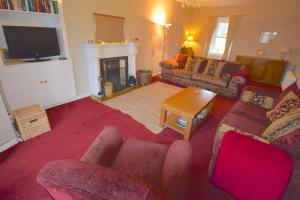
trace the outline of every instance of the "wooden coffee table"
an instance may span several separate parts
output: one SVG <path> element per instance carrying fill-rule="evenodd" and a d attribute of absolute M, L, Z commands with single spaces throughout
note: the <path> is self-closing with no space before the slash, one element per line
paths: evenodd
<path fill-rule="evenodd" d="M 166 126 L 184 135 L 184 140 L 189 140 L 190 135 L 193 130 L 200 124 L 193 126 L 193 120 L 200 112 L 206 108 L 208 113 L 211 111 L 212 107 L 213 101 L 217 94 L 209 91 L 190 86 L 163 101 L 161 109 L 160 126 L 162 127 Z M 187 122 L 186 128 L 179 127 L 176 123 L 180 117 L 186 118 Z"/>

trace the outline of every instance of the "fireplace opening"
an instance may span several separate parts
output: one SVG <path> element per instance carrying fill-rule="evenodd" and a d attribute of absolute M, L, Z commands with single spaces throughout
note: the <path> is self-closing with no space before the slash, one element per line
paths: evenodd
<path fill-rule="evenodd" d="M 113 86 L 113 93 L 118 92 L 127 88 L 128 86 L 128 58 L 127 56 L 125 57 L 120 57 L 108 58 L 100 59 L 100 77 L 102 90 L 100 91 L 104 91 L 103 86 L 105 81 L 106 82 L 112 82 Z"/>

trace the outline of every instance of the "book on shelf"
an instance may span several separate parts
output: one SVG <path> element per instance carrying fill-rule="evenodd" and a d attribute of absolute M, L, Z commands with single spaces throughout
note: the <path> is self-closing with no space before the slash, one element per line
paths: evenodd
<path fill-rule="evenodd" d="M 40 2 L 42 1 L 38 0 L 34 0 L 35 11 L 37 12 L 41 12 L 41 6 Z"/>
<path fill-rule="evenodd" d="M 0 0 L 0 9 L 10 10 L 30 12 L 37 12 L 46 13 L 59 14 L 59 9 L 57 0 Z"/>

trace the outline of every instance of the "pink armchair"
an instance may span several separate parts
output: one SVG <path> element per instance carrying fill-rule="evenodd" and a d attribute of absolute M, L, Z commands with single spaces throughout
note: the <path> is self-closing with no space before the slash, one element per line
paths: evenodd
<path fill-rule="evenodd" d="M 192 149 L 188 142 L 182 141 L 175 141 L 169 148 L 163 144 L 152 143 L 140 140 L 131 139 L 123 141 L 119 131 L 114 127 L 106 127 L 83 156 L 80 161 L 72 160 L 65 160 L 53 161 L 42 168 L 37 177 L 37 182 L 47 189 L 53 198 L 57 200 L 89 199 L 94 200 L 98 199 L 105 200 L 129 200 L 141 199 L 145 200 L 160 199 L 185 199 L 187 194 L 188 182 L 190 177 L 192 156 Z"/>

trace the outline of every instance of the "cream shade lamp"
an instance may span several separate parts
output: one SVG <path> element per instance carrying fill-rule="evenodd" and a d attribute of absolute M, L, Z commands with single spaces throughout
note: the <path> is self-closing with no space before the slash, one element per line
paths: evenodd
<path fill-rule="evenodd" d="M 283 46 L 279 49 L 279 50 L 281 54 L 281 59 L 283 60 L 285 56 L 291 52 L 291 48 L 289 46 L 285 45 Z"/>

